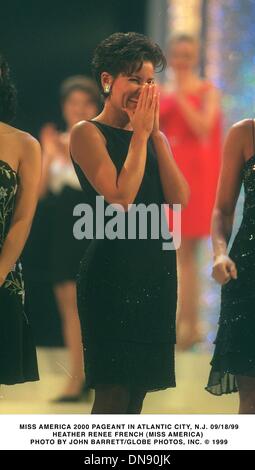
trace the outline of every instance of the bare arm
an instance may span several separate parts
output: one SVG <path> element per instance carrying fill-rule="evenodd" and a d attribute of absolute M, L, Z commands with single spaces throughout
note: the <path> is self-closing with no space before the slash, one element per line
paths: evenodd
<path fill-rule="evenodd" d="M 201 110 L 196 110 L 183 94 L 178 94 L 177 96 L 178 102 L 182 110 L 184 116 L 189 126 L 196 135 L 200 137 L 206 136 L 211 129 L 215 121 L 215 118 L 219 110 L 220 104 L 220 98 L 218 90 L 212 86 L 208 91 L 204 93 L 203 106 Z"/>
<path fill-rule="evenodd" d="M 141 93 L 135 114 L 133 125 L 134 130 L 126 158 L 123 157 L 123 166 L 119 175 L 117 175 L 117 170 L 111 159 L 107 150 L 105 139 L 92 123 L 84 122 L 78 124 L 72 129 L 70 147 L 72 156 L 81 168 L 91 184 L 100 195 L 103 195 L 107 202 L 111 204 L 120 204 L 127 210 L 128 204 L 132 204 L 136 196 L 142 181 L 145 169 L 147 150 L 147 143 L 153 124 L 155 105 L 155 101 L 152 88 L 146 87 L 144 91 Z"/>
<path fill-rule="evenodd" d="M 2 247 L 0 258 L 0 285 L 1 285 L 21 254 L 30 231 L 31 226 L 39 194 L 39 188 L 41 172 L 41 158 L 40 145 L 35 139 L 30 136 L 26 136 L 23 143 L 22 155 L 19 166 L 19 184 L 16 198 L 16 202 L 13 216 L 10 228 Z"/>
<path fill-rule="evenodd" d="M 227 136 L 224 147 L 221 171 L 218 185 L 217 194 L 212 220 L 212 236 L 213 246 L 215 257 L 219 254 L 226 254 L 227 250 L 227 246 L 232 232 L 234 215 L 236 203 L 239 195 L 242 181 L 241 180 L 241 173 L 244 162 L 242 135 L 242 128 L 234 125 L 230 130 Z"/>
<path fill-rule="evenodd" d="M 218 186 L 215 206 L 213 211 L 211 231 L 215 263 L 214 266 L 214 276 L 217 281 L 221 283 L 227 282 L 232 277 L 236 277 L 237 274 L 235 265 L 227 256 L 227 248 L 231 235 L 233 227 L 234 214 L 237 200 L 240 192 L 241 184 L 241 172 L 244 164 L 243 145 L 243 127 L 237 124 L 231 128 L 227 136 L 224 147 L 222 165 Z"/>

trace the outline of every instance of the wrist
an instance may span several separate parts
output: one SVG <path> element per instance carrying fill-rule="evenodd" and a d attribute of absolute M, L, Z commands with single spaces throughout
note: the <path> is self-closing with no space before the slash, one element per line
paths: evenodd
<path fill-rule="evenodd" d="M 134 130 L 133 135 L 134 138 L 138 138 L 140 140 L 148 140 L 150 136 L 150 133 L 144 130 Z"/>
<path fill-rule="evenodd" d="M 227 252 L 217 252 L 219 253 L 215 253 L 213 256 L 213 261 L 216 261 L 218 258 L 228 256 Z"/>
<path fill-rule="evenodd" d="M 160 130 L 158 129 L 159 130 L 152 131 L 151 136 L 152 139 L 155 140 L 162 140 L 163 136 L 162 138 L 162 134 Z"/>

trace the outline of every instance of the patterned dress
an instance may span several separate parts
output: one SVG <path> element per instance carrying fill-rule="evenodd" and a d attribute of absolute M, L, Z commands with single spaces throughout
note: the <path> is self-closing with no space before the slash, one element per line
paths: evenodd
<path fill-rule="evenodd" d="M 21 264 L 18 260 L 8 275 L 4 283 L 0 288 L 0 384 L 4 384 L 8 385 L 30 381 L 39 380 L 38 374 L 36 354 L 35 348 L 32 339 L 28 320 L 24 311 L 24 299 L 25 295 Z M 19 181 L 18 174 L 11 168 L 7 162 L 0 160 L 0 254 L 6 237 L 11 224 Z"/>

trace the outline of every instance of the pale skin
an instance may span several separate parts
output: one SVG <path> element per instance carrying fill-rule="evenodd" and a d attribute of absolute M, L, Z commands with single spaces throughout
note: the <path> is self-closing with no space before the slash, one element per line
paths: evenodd
<path fill-rule="evenodd" d="M 111 91 L 105 102 L 104 110 L 94 120 L 111 126 L 133 131 L 127 155 L 119 175 L 116 168 L 111 159 L 106 147 L 106 141 L 103 135 L 92 123 L 83 121 L 75 126 L 72 130 L 70 148 L 72 156 L 81 168 L 91 184 L 99 194 L 103 196 L 109 204 L 120 204 L 125 211 L 129 210 L 129 205 L 134 202 L 144 175 L 147 153 L 147 142 L 151 136 L 157 157 L 161 181 L 166 204 L 178 203 L 186 207 L 189 196 L 189 189 L 186 181 L 176 164 L 171 153 L 169 145 L 165 137 L 159 129 L 159 94 L 157 88 L 154 84 L 154 68 L 152 62 L 144 62 L 139 70 L 128 76 L 123 74 L 114 77 L 106 72 L 102 72 L 101 79 L 103 88 L 108 85 Z M 127 408 L 123 411 L 125 404 L 119 404 L 118 410 L 116 407 L 119 402 L 118 385 L 116 387 L 115 413 L 140 413 L 146 392 L 140 391 L 131 396 Z M 103 398 L 107 396 L 107 387 L 96 390 L 95 402 L 91 413 L 109 413 L 113 412 L 112 408 L 102 407 Z M 112 397 L 105 402 L 112 403 Z M 127 391 L 127 403 L 129 395 Z"/>
<path fill-rule="evenodd" d="M 228 255 L 227 250 L 233 227 L 234 213 L 242 182 L 242 177 L 241 173 L 245 162 L 254 154 L 251 126 L 251 120 L 246 119 L 235 124 L 230 130 L 226 138 L 223 154 L 223 158 L 221 172 L 218 187 L 216 201 L 213 213 L 212 222 L 212 236 L 214 256 L 214 262 L 212 276 L 218 283 L 222 285 L 238 278 L 238 267 Z M 237 380 L 239 391 L 240 401 L 239 414 L 255 414 L 255 381 L 254 377 L 237 376 Z"/>
<path fill-rule="evenodd" d="M 220 96 L 218 90 L 210 84 L 199 77 L 196 72 L 199 55 L 199 47 L 196 41 L 181 41 L 172 43 L 169 52 L 169 64 L 174 73 L 174 78 L 171 87 L 168 91 L 173 91 L 183 114 L 183 116 L 192 132 L 201 140 L 205 139 L 208 134 L 211 130 L 214 124 L 216 115 L 218 113 L 220 104 Z M 197 252 L 200 240 L 197 238 L 185 238 L 183 235 L 181 246 L 178 251 L 178 272 L 179 284 L 177 318 L 177 346 L 183 350 L 189 349 L 192 345 L 201 340 L 201 335 L 198 323 L 198 308 L 200 292 L 198 271 Z M 198 93 L 205 84 L 209 85 L 203 93 L 202 104 L 201 109 L 196 109 L 187 97 Z"/>
<path fill-rule="evenodd" d="M 41 152 L 40 145 L 37 140 L 27 133 L 1 122 L 0 125 L 0 135 L 1 159 L 10 165 L 10 167 L 18 173 L 19 181 L 14 212 L 10 228 L 2 247 L 0 255 L 0 286 L 3 285 L 8 274 L 20 256 L 28 237 L 36 207 L 39 195 L 39 189 L 41 174 Z"/>

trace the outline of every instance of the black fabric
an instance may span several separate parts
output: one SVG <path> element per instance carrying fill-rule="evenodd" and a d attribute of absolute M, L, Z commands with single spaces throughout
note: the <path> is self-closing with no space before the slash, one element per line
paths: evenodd
<path fill-rule="evenodd" d="M 137 384 L 142 389 L 149 391 L 175 386 L 174 357 L 176 300 L 177 296 L 176 252 L 162 250 L 163 240 L 160 235 L 159 239 L 95 239 L 91 241 L 82 261 L 77 281 L 78 299 L 78 306 L 81 323 L 85 353 L 85 372 L 89 387 L 104 383 L 114 383 L 132 387 Z M 134 203 L 138 203 L 162 205 L 164 201 L 156 157 L 149 141 L 145 173 Z M 109 154 L 119 173 L 127 155 L 132 133 L 131 131 L 115 128 L 93 121 L 105 136 Z M 86 178 L 79 166 L 74 161 L 74 166 L 81 185 L 86 195 L 86 200 L 94 208 L 97 194 Z M 110 220 L 110 216 L 105 218 L 105 224 Z M 105 209 L 109 205 L 105 201 Z"/>
<path fill-rule="evenodd" d="M 74 207 L 78 204 L 84 203 L 84 196 L 82 191 L 65 185 L 58 195 L 54 196 L 52 229 L 51 230 L 51 239 L 49 248 L 50 260 L 50 279 L 53 284 L 58 284 L 67 281 L 75 281 L 78 271 L 80 262 L 86 249 L 86 241 L 76 239 L 73 234 L 73 226 L 75 222 L 75 218 L 73 214 Z"/>

